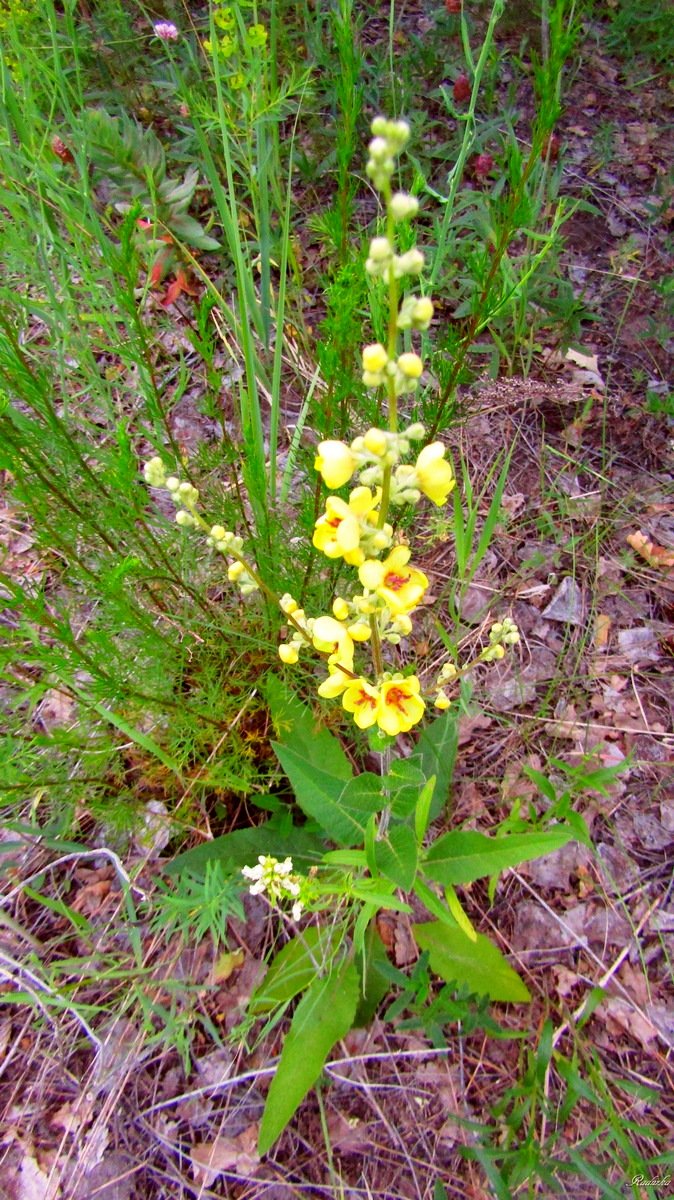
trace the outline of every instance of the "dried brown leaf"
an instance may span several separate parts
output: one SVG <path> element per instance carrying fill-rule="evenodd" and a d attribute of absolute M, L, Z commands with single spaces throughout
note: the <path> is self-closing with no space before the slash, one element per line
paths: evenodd
<path fill-rule="evenodd" d="M 248 1127 L 235 1137 L 229 1138 L 222 1136 L 212 1141 L 195 1143 L 191 1155 L 191 1160 L 195 1181 L 202 1186 L 209 1187 L 223 1172 L 232 1171 L 240 1176 L 252 1177 L 260 1161 L 256 1150 L 259 1125 L 255 1124 Z"/>

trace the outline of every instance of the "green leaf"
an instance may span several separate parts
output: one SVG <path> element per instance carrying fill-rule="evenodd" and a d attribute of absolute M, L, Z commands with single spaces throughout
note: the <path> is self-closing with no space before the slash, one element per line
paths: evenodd
<path fill-rule="evenodd" d="M 389 773 L 382 781 L 382 785 L 388 793 L 392 816 L 400 820 L 405 820 L 414 812 L 418 799 L 419 793 L 426 781 L 419 762 L 398 758 L 392 762 Z"/>
<path fill-rule="evenodd" d="M 445 885 L 467 883 L 553 852 L 575 838 L 575 831 L 567 826 L 558 826 L 546 832 L 537 832 L 507 835 L 503 837 L 491 837 L 475 831 L 453 831 L 439 838 L 428 850 L 424 865 L 424 872 L 428 877 Z"/>
<path fill-rule="evenodd" d="M 350 962 L 324 979 L 317 979 L 308 990 L 298 1006 L 284 1044 L 280 1060 L 269 1091 L 259 1131 L 258 1148 L 260 1155 L 266 1154 L 291 1119 L 304 1098 L 320 1076 L 324 1064 L 332 1048 L 351 1028 L 357 1007 L 359 990 L 358 974 L 354 963 Z"/>
<path fill-rule="evenodd" d="M 363 1027 L 369 1025 L 379 1004 L 389 988 L 389 981 L 381 966 L 388 965 L 388 958 L 385 947 L 377 930 L 375 921 L 370 921 L 365 936 L 362 955 L 359 960 L 361 981 L 359 1002 L 353 1023 L 355 1027 Z"/>
<path fill-rule="evenodd" d="M 172 875 L 188 872 L 198 878 L 204 876 L 208 863 L 215 860 L 221 862 L 226 869 L 236 870 L 246 865 L 253 865 L 261 854 L 271 854 L 280 859 L 291 855 L 296 868 L 304 873 L 313 865 L 321 861 L 323 850 L 323 841 L 317 833 L 304 827 L 294 826 L 287 818 L 287 814 L 279 814 L 258 826 L 237 830 L 195 847 L 179 855 L 163 868 L 165 874 Z"/>
<path fill-rule="evenodd" d="M 432 970 L 447 982 L 465 985 L 474 993 L 488 996 L 491 1000 L 505 1002 L 528 1002 L 531 998 L 527 987 L 493 943 L 480 933 L 474 942 L 459 928 L 452 929 L 440 922 L 412 925 L 413 935 L 420 949 L 429 951 L 429 961 Z"/>
<path fill-rule="evenodd" d="M 353 777 L 352 766 L 338 739 L 326 729 L 308 706 L 301 702 L 297 696 L 286 687 L 278 676 L 270 676 L 264 683 L 264 694 L 269 706 L 278 742 L 293 749 L 309 762 L 336 779 L 347 780 Z"/>
<path fill-rule="evenodd" d="M 334 952 L 342 937 L 341 930 L 328 927 L 321 929 L 311 926 L 287 943 L 274 958 L 262 983 L 256 988 L 251 997 L 248 1011 L 253 1015 L 268 1011 L 288 1002 L 309 986 L 316 977 L 318 970 Z"/>
<path fill-rule="evenodd" d="M 378 811 L 384 804 L 380 777 L 366 773 L 345 782 L 318 768 L 291 747 L 272 743 L 276 755 L 293 788 L 298 805 L 309 816 L 315 819 L 328 836 L 342 846 L 361 845 L 364 839 L 367 820 L 372 812 Z"/>
<path fill-rule="evenodd" d="M 445 892 L 445 897 L 448 909 L 456 923 L 473 943 L 477 940 L 477 933 L 464 909 L 460 902 L 455 890 L 451 885 L 447 885 Z"/>
<path fill-rule="evenodd" d="M 420 736 L 414 753 L 410 760 L 420 768 L 425 782 L 434 776 L 436 780 L 430 810 L 430 820 L 435 819 L 442 810 L 448 799 L 458 745 L 458 715 L 455 710 L 449 709 L 424 728 Z"/>
<path fill-rule="evenodd" d="M 375 842 L 375 858 L 378 871 L 404 891 L 410 890 L 415 879 L 417 866 L 417 845 L 414 831 L 407 825 L 395 825 L 390 827 L 384 839 Z"/>
<path fill-rule="evenodd" d="M 421 847 L 430 821 L 430 809 L 436 783 L 436 776 L 431 776 L 421 791 L 418 797 L 415 809 L 414 818 L 414 823 L 415 835 L 419 848 Z"/>

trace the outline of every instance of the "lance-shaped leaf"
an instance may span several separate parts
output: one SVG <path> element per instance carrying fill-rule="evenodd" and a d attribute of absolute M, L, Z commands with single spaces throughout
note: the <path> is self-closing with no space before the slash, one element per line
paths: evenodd
<path fill-rule="evenodd" d="M 331 1049 L 351 1028 L 358 1003 L 359 985 L 358 973 L 354 963 L 350 962 L 324 979 L 316 979 L 297 1007 L 268 1095 L 259 1131 L 258 1150 L 261 1155 L 266 1153 L 283 1131 L 302 1101 L 319 1077 Z"/>
<path fill-rule="evenodd" d="M 506 835 L 501 837 L 491 837 L 475 831 L 453 831 L 439 838 L 428 850 L 422 872 L 428 877 L 445 885 L 465 884 L 540 857 L 558 850 L 576 837 L 575 831 L 567 825 L 560 825 L 548 831 Z"/>
<path fill-rule="evenodd" d="M 481 995 L 487 995 L 491 1000 L 505 1002 L 527 1002 L 531 998 L 527 987 L 493 943 L 483 935 L 477 934 L 476 940 L 472 940 L 458 927 L 454 929 L 439 921 L 411 926 L 413 935 L 420 949 L 428 950 L 431 969 L 448 982 L 466 986 L 471 992 Z"/>

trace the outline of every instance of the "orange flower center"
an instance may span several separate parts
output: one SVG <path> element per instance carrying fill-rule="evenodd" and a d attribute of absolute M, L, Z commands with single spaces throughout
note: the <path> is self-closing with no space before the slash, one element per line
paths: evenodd
<path fill-rule="evenodd" d="M 357 704 L 361 707 L 366 705 L 373 709 L 377 704 L 377 698 L 368 693 L 362 688 L 359 693 Z"/>
<path fill-rule="evenodd" d="M 410 695 L 402 688 L 396 687 L 388 689 L 386 697 L 386 703 L 391 706 L 396 708 L 404 714 L 405 712 L 405 702 L 410 699 Z"/>
<path fill-rule="evenodd" d="M 390 589 L 397 592 L 403 588 L 409 581 L 410 576 L 397 574 L 392 571 L 387 573 L 384 579 L 384 585 Z"/>

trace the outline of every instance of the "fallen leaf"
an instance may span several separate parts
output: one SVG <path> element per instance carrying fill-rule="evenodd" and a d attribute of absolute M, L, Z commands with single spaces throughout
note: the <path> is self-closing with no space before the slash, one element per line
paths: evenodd
<path fill-rule="evenodd" d="M 245 954 L 243 949 L 240 948 L 232 952 L 225 952 L 218 957 L 213 970 L 213 982 L 224 982 L 229 979 L 231 975 L 243 965 Z"/>
<path fill-rule="evenodd" d="M 583 596 L 580 587 L 572 577 L 568 576 L 562 579 L 550 602 L 540 615 L 545 619 L 577 626 L 583 624 L 584 614 Z"/>
<path fill-rule="evenodd" d="M 632 1036 L 645 1048 L 649 1048 L 652 1042 L 658 1038 L 658 1030 L 654 1023 L 649 1020 L 635 1009 L 630 1002 L 621 997 L 613 996 L 608 999 L 598 1007 L 597 1012 L 605 1017 L 610 1032 L 615 1033 L 622 1031 Z"/>
<path fill-rule="evenodd" d="M 641 530 L 626 536 L 626 542 L 654 569 L 663 568 L 669 573 L 674 567 L 674 550 L 664 548 L 649 540 Z"/>
<path fill-rule="evenodd" d="M 201 1142 L 194 1145 L 191 1154 L 192 1167 L 195 1180 L 200 1186 L 209 1187 L 224 1172 L 230 1171 L 249 1179 L 254 1173 L 260 1161 L 257 1151 L 258 1125 L 254 1123 L 234 1138 L 220 1137 L 211 1142 Z"/>
<path fill-rule="evenodd" d="M 594 646 L 595 650 L 599 650 L 604 649 L 607 645 L 612 622 L 610 616 L 600 613 L 595 617 L 594 640 Z"/>
<path fill-rule="evenodd" d="M 603 390 L 605 386 L 604 381 L 599 371 L 597 354 L 589 355 L 570 348 L 566 351 L 565 360 L 580 369 L 573 373 L 574 381 L 586 385 L 591 385 Z"/>
<path fill-rule="evenodd" d="M 18 1181 L 18 1187 L 17 1200 L 58 1200 L 61 1194 L 58 1180 L 43 1171 L 33 1157 L 26 1156 L 21 1165 Z"/>

